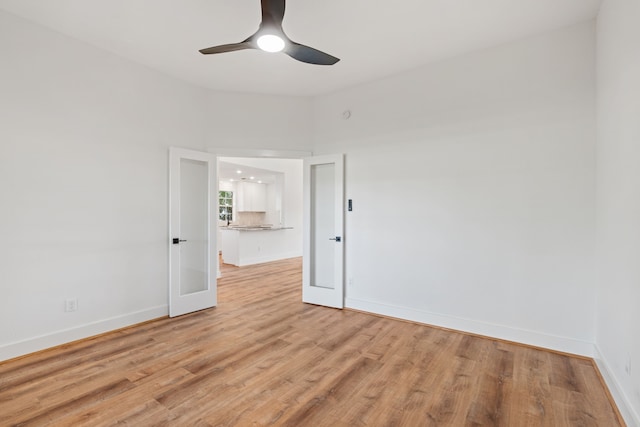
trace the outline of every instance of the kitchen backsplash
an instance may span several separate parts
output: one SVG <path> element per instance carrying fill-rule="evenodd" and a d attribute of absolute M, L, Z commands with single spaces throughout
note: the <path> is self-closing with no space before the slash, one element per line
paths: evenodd
<path fill-rule="evenodd" d="M 245 226 L 252 226 L 263 225 L 265 222 L 266 212 L 235 212 L 234 215 L 234 221 L 232 221 L 232 225 Z"/>

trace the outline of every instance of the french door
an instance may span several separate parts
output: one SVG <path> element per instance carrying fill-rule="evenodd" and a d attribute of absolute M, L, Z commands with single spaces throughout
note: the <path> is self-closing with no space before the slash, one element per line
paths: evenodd
<path fill-rule="evenodd" d="M 217 288 L 216 223 L 214 219 L 217 203 L 216 191 L 217 187 L 216 158 L 212 154 L 171 147 L 170 152 L 170 165 L 169 172 L 170 190 L 169 199 L 170 203 L 169 250 L 170 255 L 169 314 L 172 317 L 212 307 L 217 304 Z"/>
<path fill-rule="evenodd" d="M 338 308 L 344 308 L 344 275 L 343 271 L 344 253 L 344 164 L 343 155 L 328 155 L 306 158 L 303 165 L 304 234 L 303 257 L 303 302 Z"/>

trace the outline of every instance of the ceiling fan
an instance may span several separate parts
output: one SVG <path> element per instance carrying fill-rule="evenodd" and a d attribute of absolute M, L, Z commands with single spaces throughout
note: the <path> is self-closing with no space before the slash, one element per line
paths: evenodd
<path fill-rule="evenodd" d="M 200 50 L 201 54 L 215 54 L 248 49 L 260 49 L 269 52 L 282 52 L 299 61 L 311 64 L 324 65 L 332 65 L 340 60 L 333 56 L 315 49 L 295 42 L 289 39 L 282 29 L 282 22 L 284 17 L 285 7 L 285 0 L 261 0 L 262 12 L 262 20 L 257 31 L 242 42 L 216 46 Z"/>

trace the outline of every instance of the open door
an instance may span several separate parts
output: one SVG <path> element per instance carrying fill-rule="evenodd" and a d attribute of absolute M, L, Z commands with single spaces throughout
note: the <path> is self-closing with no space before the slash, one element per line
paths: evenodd
<path fill-rule="evenodd" d="M 343 246 L 344 242 L 343 230 L 344 214 L 344 164 L 343 155 L 328 155 L 308 158 L 304 160 L 303 182 L 304 186 L 304 231 L 303 264 L 303 302 L 338 308 L 344 308 Z"/>
<path fill-rule="evenodd" d="M 169 196 L 170 208 L 170 233 L 169 250 L 170 254 L 169 315 L 172 317 L 212 307 L 217 304 L 217 287 L 216 224 L 213 220 L 218 197 L 214 197 L 217 190 L 216 157 L 207 153 L 171 147 L 170 152 L 170 166 L 169 170 L 170 192 Z"/>

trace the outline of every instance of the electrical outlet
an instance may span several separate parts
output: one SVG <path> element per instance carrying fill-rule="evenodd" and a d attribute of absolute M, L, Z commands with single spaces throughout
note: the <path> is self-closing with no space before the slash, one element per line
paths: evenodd
<path fill-rule="evenodd" d="M 354 279 L 353 277 L 349 277 L 348 280 L 348 285 L 351 287 L 355 286 L 354 285 Z"/>
<path fill-rule="evenodd" d="M 70 298 L 65 300 L 65 312 L 74 312 L 78 310 L 78 299 L 76 298 Z"/>

